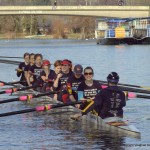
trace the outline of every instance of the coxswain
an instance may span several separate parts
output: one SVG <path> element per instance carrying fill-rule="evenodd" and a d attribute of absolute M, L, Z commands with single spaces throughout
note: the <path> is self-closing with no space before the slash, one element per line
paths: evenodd
<path fill-rule="evenodd" d="M 22 62 L 20 63 L 18 68 L 16 69 L 17 73 L 17 76 L 20 77 L 21 76 L 20 80 L 20 84 L 24 85 L 22 86 L 27 86 L 28 85 L 27 82 L 24 71 L 25 67 L 28 66 L 29 62 L 29 56 L 30 54 L 29 53 L 25 53 L 24 56 L 24 62 Z"/>
<path fill-rule="evenodd" d="M 69 99 L 72 101 L 76 101 L 78 100 L 78 96 L 77 91 L 78 87 L 81 82 L 85 81 L 85 79 L 83 75 L 83 69 L 82 65 L 78 64 L 76 66 L 75 64 L 73 71 L 73 75 L 69 77 L 68 81 L 67 82 L 67 88 L 69 95 Z"/>
<path fill-rule="evenodd" d="M 67 98 L 68 100 L 69 95 L 67 91 L 67 81 L 69 77 L 73 74 L 72 70 L 71 66 L 72 67 L 71 61 L 66 59 L 64 60 L 63 60 L 61 64 L 62 64 L 62 70 L 57 76 L 55 80 L 53 85 L 53 89 L 57 91 L 61 91 L 60 92 L 58 96 L 58 100 L 61 101 L 66 102 Z"/>
<path fill-rule="evenodd" d="M 35 85 L 37 80 L 40 76 L 40 73 L 43 71 L 42 66 L 42 62 L 43 56 L 40 54 L 35 54 L 35 64 L 29 68 L 28 74 L 27 77 L 27 81 L 29 86 Z M 30 81 L 30 77 L 33 76 L 33 82 L 31 83 Z"/>
<path fill-rule="evenodd" d="M 103 119 L 109 118 L 109 117 L 113 119 L 111 120 L 115 119 L 113 117 L 123 118 L 123 107 L 126 106 L 126 100 L 124 92 L 120 90 L 118 86 L 117 85 L 119 81 L 119 76 L 116 72 L 112 72 L 107 76 L 108 86 L 108 87 L 101 90 L 97 95 L 94 100 L 95 101 L 92 101 L 88 108 L 84 111 L 82 111 L 82 114 L 77 114 L 73 116 L 72 117 L 77 119 L 83 115 L 84 115 L 93 110 Z"/>

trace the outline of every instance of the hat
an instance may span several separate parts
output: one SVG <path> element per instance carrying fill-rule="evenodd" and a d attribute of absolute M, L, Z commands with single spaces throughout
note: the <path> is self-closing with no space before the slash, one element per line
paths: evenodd
<path fill-rule="evenodd" d="M 116 72 L 112 72 L 107 76 L 107 80 L 108 82 L 117 84 L 119 81 L 119 76 Z"/>
<path fill-rule="evenodd" d="M 70 62 L 68 60 L 64 60 L 60 63 L 63 65 L 70 65 Z"/>
<path fill-rule="evenodd" d="M 43 62 L 42 66 L 46 66 L 50 65 L 50 61 L 48 60 L 43 60 Z"/>
<path fill-rule="evenodd" d="M 77 74 L 82 74 L 83 70 L 83 68 L 80 64 L 76 64 L 78 65 L 75 65 L 74 69 L 74 73 Z"/>

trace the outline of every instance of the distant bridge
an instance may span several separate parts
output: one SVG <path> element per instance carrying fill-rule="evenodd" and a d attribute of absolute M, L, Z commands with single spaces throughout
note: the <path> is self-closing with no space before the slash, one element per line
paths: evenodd
<path fill-rule="evenodd" d="M 0 15 L 54 15 L 73 16 L 84 16 L 103 17 L 117 17 L 122 18 L 135 17 L 139 18 L 144 17 L 150 17 L 150 6 L 56 6 L 58 7 L 50 6 L 0 6 Z"/>

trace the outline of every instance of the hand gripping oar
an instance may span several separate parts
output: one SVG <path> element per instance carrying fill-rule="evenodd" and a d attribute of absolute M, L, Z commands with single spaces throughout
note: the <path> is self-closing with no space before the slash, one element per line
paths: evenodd
<path fill-rule="evenodd" d="M 32 86 L 21 88 L 11 88 L 4 91 L 0 91 L 0 94 L 10 94 L 18 91 L 22 91 L 33 88 L 40 87 L 42 86 L 40 85 L 35 85 L 37 86 Z"/>
<path fill-rule="evenodd" d="M 148 90 L 136 89 L 127 87 L 119 86 L 118 86 L 120 90 L 125 91 L 132 92 L 141 93 L 150 94 L 150 91 Z M 108 85 L 104 84 L 103 83 L 102 88 L 106 88 L 107 86 Z"/>
<path fill-rule="evenodd" d="M 126 86 L 131 87 L 135 88 L 133 87 L 138 88 L 142 88 L 148 90 L 150 90 L 150 87 L 145 86 L 141 86 L 129 84 L 118 83 L 118 85 Z M 107 84 L 108 82 L 107 81 L 97 80 L 98 82 Z"/>
<path fill-rule="evenodd" d="M 0 113 L 0 117 L 9 116 L 13 115 L 22 114 L 32 112 L 38 111 L 37 112 L 50 110 L 51 109 L 63 107 L 67 106 L 71 106 L 69 105 L 73 106 L 77 104 L 81 104 L 83 102 L 81 101 L 79 102 L 75 102 L 62 104 L 52 105 L 48 105 L 38 106 L 34 108 L 28 109 L 17 111 L 10 112 L 1 114 Z"/>
<path fill-rule="evenodd" d="M 39 94 L 35 95 L 37 94 L 32 94 L 34 95 L 31 94 L 23 96 L 21 96 L 18 98 L 9 99 L 0 101 L 0 104 L 12 102 L 19 101 L 25 101 L 29 100 L 33 98 L 37 98 L 40 97 L 52 94 L 56 94 L 59 92 L 55 91 L 54 92 L 52 91 L 50 92 Z"/>
<path fill-rule="evenodd" d="M 17 84 L 21 82 L 27 82 L 25 81 L 21 81 L 9 82 L 0 81 L 0 87 L 7 85 L 15 86 L 13 85 L 16 84 Z"/>

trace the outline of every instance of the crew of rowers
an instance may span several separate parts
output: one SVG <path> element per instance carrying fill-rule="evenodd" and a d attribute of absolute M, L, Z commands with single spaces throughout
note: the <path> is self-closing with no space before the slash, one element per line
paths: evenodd
<path fill-rule="evenodd" d="M 49 60 L 43 60 L 43 56 L 41 54 L 25 53 L 24 56 L 24 62 L 20 63 L 20 64 L 17 70 L 17 76 L 20 77 L 21 75 L 20 81 L 22 85 L 27 86 L 36 86 L 35 90 L 41 92 L 58 91 L 58 93 L 50 96 L 53 98 L 60 101 L 66 103 L 70 102 L 83 101 L 82 104 L 75 106 L 82 110 L 82 113 L 74 115 L 74 119 L 78 118 L 87 113 L 91 111 L 95 114 L 99 115 L 102 119 L 104 118 L 117 116 L 123 118 L 123 108 L 126 104 L 125 95 L 117 86 L 119 79 L 119 75 L 115 72 L 110 73 L 107 78 L 108 83 L 108 87 L 103 89 L 101 84 L 96 80 L 93 79 L 94 75 L 94 70 L 89 66 L 83 69 L 82 65 L 78 64 L 73 67 L 72 63 L 69 59 L 61 60 L 56 60 L 54 64 L 54 70 L 50 69 L 51 68 L 51 64 Z"/>

